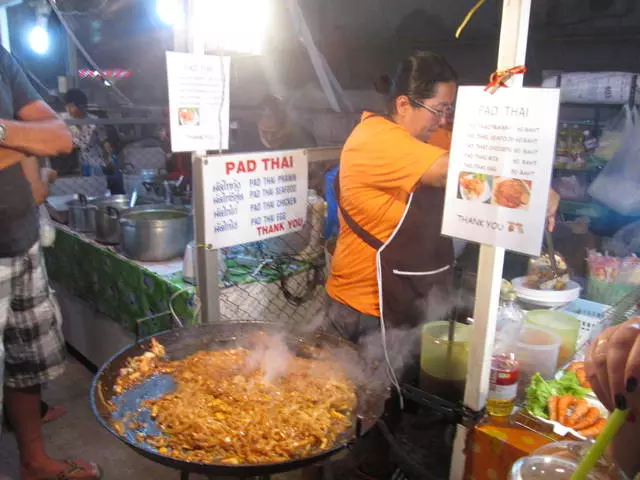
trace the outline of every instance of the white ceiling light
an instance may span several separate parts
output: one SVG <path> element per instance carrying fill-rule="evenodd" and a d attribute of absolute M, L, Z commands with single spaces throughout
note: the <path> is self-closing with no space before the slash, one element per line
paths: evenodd
<path fill-rule="evenodd" d="M 262 53 L 271 22 L 272 13 L 271 0 L 200 0 L 198 17 L 201 22 L 200 28 L 206 40 L 206 49 L 210 51 L 219 51 L 227 53 L 240 53 L 258 55 Z"/>
<path fill-rule="evenodd" d="M 33 51 L 39 55 L 43 55 L 47 53 L 49 49 L 50 43 L 49 34 L 45 26 L 39 25 L 35 25 L 32 29 L 29 34 L 29 44 Z"/>
<path fill-rule="evenodd" d="M 156 0 L 156 12 L 158 16 L 165 24 L 174 26 L 182 24 L 185 15 L 183 8 L 182 1 L 178 0 Z"/>

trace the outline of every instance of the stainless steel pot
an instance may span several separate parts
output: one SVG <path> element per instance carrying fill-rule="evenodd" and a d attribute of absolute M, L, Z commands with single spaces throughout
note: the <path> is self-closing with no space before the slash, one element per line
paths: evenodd
<path fill-rule="evenodd" d="M 90 208 L 87 197 L 81 194 L 79 194 L 77 199 L 72 200 L 66 203 L 68 210 L 68 222 L 70 227 L 77 232 L 86 233 L 95 233 L 95 209 Z"/>
<path fill-rule="evenodd" d="M 120 212 L 130 208 L 131 195 L 114 195 L 98 198 L 89 202 L 91 207 L 95 212 L 95 228 L 96 240 L 105 244 L 114 245 L 119 243 L 121 230 L 120 223 Z M 148 205 L 153 203 L 151 200 L 143 198 L 137 198 L 136 205 Z"/>
<path fill-rule="evenodd" d="M 193 239 L 193 220 L 190 210 L 182 207 L 155 204 L 157 205 L 145 205 L 122 211 L 120 222 L 121 226 L 120 247 L 127 256 L 135 260 L 153 262 L 164 261 L 182 256 L 188 243 Z"/>

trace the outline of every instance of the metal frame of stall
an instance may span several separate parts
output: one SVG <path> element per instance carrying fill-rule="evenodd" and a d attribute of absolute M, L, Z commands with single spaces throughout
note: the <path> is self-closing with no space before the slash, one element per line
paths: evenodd
<path fill-rule="evenodd" d="M 474 317 L 475 322 L 474 333 L 470 347 L 464 405 L 472 410 L 479 411 L 485 407 L 489 387 L 490 361 L 495 337 L 496 323 L 505 252 L 505 248 L 481 245 L 478 266 L 478 279 L 482 279 L 476 286 Z M 525 64 L 532 0 L 503 0 L 503 5 L 497 66 L 497 71 L 505 70 L 515 66 Z M 469 429 L 458 424 L 451 466 L 450 480 L 460 480 L 465 476 L 465 448 Z M 519 75 L 512 78 L 509 83 L 509 87 L 518 88 L 523 87 L 523 76 Z"/>
<path fill-rule="evenodd" d="M 496 321 L 505 252 L 504 248 L 482 245 L 478 263 L 478 277 L 484 280 L 477 283 L 474 315 L 475 321 L 475 334 L 471 343 L 464 403 L 471 410 L 480 411 L 484 408 L 488 392 L 491 354 L 495 336 Z M 503 0 L 503 5 L 497 70 L 502 70 L 525 63 L 531 7 L 531 0 Z M 219 317 L 219 288 L 217 280 L 218 262 L 217 251 L 198 247 L 196 267 L 198 282 L 198 290 L 202 306 L 202 322 L 216 321 Z M 198 22 L 193 21 L 197 0 L 188 0 L 188 20 L 184 26 L 175 30 L 176 50 L 199 54 L 205 54 L 204 32 L 198 31 Z M 206 160 L 206 152 L 197 152 L 192 155 L 194 178 L 195 238 L 197 244 L 204 245 L 204 223 L 203 167 Z M 458 480 L 464 477 L 465 461 L 465 447 L 468 428 L 458 424 L 451 467 L 450 479 Z M 509 81 L 509 87 L 523 87 L 523 76 L 516 76 Z M 329 154 L 321 148 L 316 157 L 327 159 L 326 155 L 335 155 L 334 150 Z"/>

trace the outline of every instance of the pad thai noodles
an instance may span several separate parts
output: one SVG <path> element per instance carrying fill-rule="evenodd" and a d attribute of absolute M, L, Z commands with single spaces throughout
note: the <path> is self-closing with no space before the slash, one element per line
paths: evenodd
<path fill-rule="evenodd" d="M 154 436 L 138 433 L 138 440 L 154 447 L 161 453 L 184 461 L 233 465 L 281 462 L 304 457 L 333 447 L 335 443 L 352 425 L 352 415 L 356 405 L 356 388 L 338 364 L 327 355 L 319 359 L 290 356 L 285 360 L 286 366 L 271 378 L 266 376 L 264 363 L 255 354 L 264 355 L 266 350 L 239 348 L 215 351 L 200 351 L 181 361 L 167 361 L 161 358 L 164 354 L 163 347 L 152 339 L 150 350 L 141 356 L 131 359 L 127 367 L 122 369 L 114 388 L 116 393 L 121 393 L 157 373 L 167 373 L 173 376 L 177 389 L 156 399 L 144 400 L 140 406 L 148 409 L 163 435 Z"/>

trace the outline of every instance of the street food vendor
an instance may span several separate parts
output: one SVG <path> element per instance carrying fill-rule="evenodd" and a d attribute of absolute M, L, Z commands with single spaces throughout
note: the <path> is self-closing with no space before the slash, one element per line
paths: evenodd
<path fill-rule="evenodd" d="M 435 287 L 442 287 L 446 293 L 452 279 L 454 256 L 452 240 L 440 235 L 449 157 L 450 135 L 445 130 L 453 109 L 457 85 L 457 73 L 441 55 L 423 51 L 414 54 L 401 62 L 393 79 L 383 76 L 376 88 L 387 97 L 387 110 L 381 113 L 366 112 L 344 145 L 336 187 L 340 213 L 340 231 L 327 285 L 328 303 L 326 314 L 329 330 L 356 343 L 366 334 L 387 328 L 416 326 L 426 320 L 429 312 L 428 297 Z M 558 202 L 557 194 L 551 192 L 548 215 L 551 228 Z"/>

